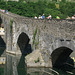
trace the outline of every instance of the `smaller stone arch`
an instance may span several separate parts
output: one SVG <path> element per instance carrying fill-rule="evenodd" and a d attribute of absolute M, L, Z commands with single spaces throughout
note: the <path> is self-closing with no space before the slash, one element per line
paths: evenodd
<path fill-rule="evenodd" d="M 19 36 L 17 41 L 17 49 L 20 50 L 23 55 L 26 55 L 29 54 L 31 52 L 31 45 L 29 44 L 30 39 L 29 38 L 27 34 L 23 32 Z M 29 47 L 30 47 L 30 48 Z M 28 50 L 29 49 L 29 50 Z"/>
<path fill-rule="evenodd" d="M 0 36 L 0 56 L 5 56 L 4 52 L 5 54 L 6 44 L 7 43 L 5 43 L 3 38 Z"/>
<path fill-rule="evenodd" d="M 63 46 L 58 48 L 57 48 L 53 51 L 51 55 L 52 59 L 52 65 L 53 67 L 57 67 L 60 68 L 67 60 L 69 56 L 73 51 L 73 50 L 67 47 Z"/>

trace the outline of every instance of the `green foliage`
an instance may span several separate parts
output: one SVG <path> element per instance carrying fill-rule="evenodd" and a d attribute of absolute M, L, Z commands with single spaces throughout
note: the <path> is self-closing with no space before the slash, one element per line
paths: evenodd
<path fill-rule="evenodd" d="M 4 73 L 4 68 L 0 68 L 0 75 L 3 75 Z"/>
<path fill-rule="evenodd" d="M 59 9 L 61 13 L 62 13 L 68 16 L 71 16 L 75 14 L 75 9 L 74 11 L 75 7 L 75 3 L 66 2 L 66 3 L 61 2 L 60 5 L 60 9 Z"/>
<path fill-rule="evenodd" d="M 48 8 L 52 9 L 56 9 L 55 3 L 53 2 L 49 2 L 51 3 L 48 3 L 47 7 L 48 5 Z"/>
<path fill-rule="evenodd" d="M 34 30 L 33 39 L 33 44 L 35 44 L 35 39 L 37 32 L 37 27 L 35 31 Z"/>
<path fill-rule="evenodd" d="M 36 63 L 40 62 L 40 58 L 38 56 L 37 60 L 34 60 L 35 64 Z"/>
<path fill-rule="evenodd" d="M 37 28 L 36 28 L 33 35 L 33 46 L 34 44 L 36 49 L 39 43 L 39 38 L 40 32 L 38 31 L 37 33 Z M 37 40 L 36 38 L 37 36 Z"/>
<path fill-rule="evenodd" d="M 66 0 L 62 0 L 62 2 L 66 2 Z"/>
<path fill-rule="evenodd" d="M 65 2 L 65 0 L 64 0 L 60 2 L 59 3 L 59 9 L 57 9 L 55 4 L 58 3 L 56 1 L 58 0 L 54 0 L 54 2 L 52 2 L 48 0 L 37 0 L 35 3 L 34 0 L 33 1 L 33 2 L 29 0 L 20 0 L 19 2 L 13 1 L 11 1 L 5 2 L 1 0 L 0 3 L 0 7 L 1 9 L 5 9 L 13 13 L 18 14 L 22 16 L 31 17 L 42 15 L 44 13 L 46 17 L 50 14 L 51 14 L 53 19 L 58 15 L 59 15 L 61 19 L 63 19 L 67 17 L 67 16 L 71 16 L 75 14 L 75 3 L 71 2 L 73 3 L 69 2 Z"/>
<path fill-rule="evenodd" d="M 10 32 L 12 32 L 12 26 L 13 20 L 11 18 L 10 23 Z"/>
<path fill-rule="evenodd" d="M 66 18 L 66 15 L 62 14 L 60 11 L 55 9 L 55 10 L 47 8 L 46 7 L 44 14 L 45 12 L 46 17 L 47 16 L 50 14 L 53 16 L 51 17 L 55 19 L 58 14 L 61 19 Z"/>

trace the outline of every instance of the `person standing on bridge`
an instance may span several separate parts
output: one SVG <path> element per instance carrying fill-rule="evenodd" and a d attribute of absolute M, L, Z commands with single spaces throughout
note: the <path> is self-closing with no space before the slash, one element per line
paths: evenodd
<path fill-rule="evenodd" d="M 42 17 L 43 16 L 39 15 L 38 19 L 42 19 Z"/>
<path fill-rule="evenodd" d="M 52 19 L 52 17 L 50 13 L 49 16 L 48 15 L 47 19 Z"/>
<path fill-rule="evenodd" d="M 8 10 L 5 10 L 5 13 L 8 14 Z"/>
<path fill-rule="evenodd" d="M 43 19 L 45 19 L 45 15 L 43 13 L 42 18 Z"/>
<path fill-rule="evenodd" d="M 60 19 L 60 17 L 58 16 L 56 16 L 56 19 Z"/>
<path fill-rule="evenodd" d="M 34 19 L 37 19 L 37 16 L 35 16 Z"/>
<path fill-rule="evenodd" d="M 75 19 L 75 15 L 71 17 L 73 18 L 71 19 Z"/>

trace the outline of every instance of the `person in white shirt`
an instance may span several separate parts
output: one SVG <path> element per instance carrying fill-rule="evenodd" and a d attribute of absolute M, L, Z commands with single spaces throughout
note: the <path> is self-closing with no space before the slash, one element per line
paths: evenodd
<path fill-rule="evenodd" d="M 42 17 L 43 16 L 39 15 L 38 19 L 42 19 Z"/>
<path fill-rule="evenodd" d="M 49 16 L 48 15 L 47 19 L 52 19 L 52 17 L 50 13 Z"/>
<path fill-rule="evenodd" d="M 37 16 L 33 17 L 36 19 L 37 19 Z"/>
<path fill-rule="evenodd" d="M 75 19 L 75 15 L 71 17 L 73 18 L 71 19 Z"/>

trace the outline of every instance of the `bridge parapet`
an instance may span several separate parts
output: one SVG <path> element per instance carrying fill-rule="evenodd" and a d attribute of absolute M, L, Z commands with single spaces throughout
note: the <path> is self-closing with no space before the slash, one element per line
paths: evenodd
<path fill-rule="evenodd" d="M 49 34 L 55 37 L 65 38 L 70 39 L 68 38 L 73 39 L 75 37 L 75 33 L 74 35 L 75 29 L 74 31 L 75 27 L 74 24 L 75 26 L 75 21 L 73 20 L 40 20 L 30 19 L 26 18 L 22 20 L 23 19 L 18 20 L 18 17 L 16 21 L 19 23 L 20 21 L 20 24 L 18 24 L 18 28 L 21 27 L 19 26 L 24 24 L 28 26 L 26 27 L 30 28 L 28 30 L 34 29 L 33 30 L 37 28 L 39 30 L 40 30 L 41 33 L 44 33 Z"/>
<path fill-rule="evenodd" d="M 44 19 L 46 20 L 40 20 L 38 19 L 36 20 L 32 18 L 23 17 L 15 14 L 9 13 L 10 14 L 5 14 L 0 12 L 2 16 L 5 16 L 1 18 L 5 20 L 3 20 L 4 22 L 7 18 L 7 20 L 10 18 L 14 20 L 14 21 L 18 23 L 17 27 L 16 25 L 16 30 L 19 26 L 19 28 L 23 25 L 27 25 L 29 29 L 30 28 L 34 28 L 34 30 L 36 26 L 38 30 L 39 29 L 40 29 L 42 33 L 44 30 L 44 33 L 50 34 L 50 32 L 53 36 L 57 37 L 55 36 L 60 37 L 68 37 L 68 36 L 72 38 L 74 37 L 72 36 L 75 36 L 74 32 L 75 32 L 74 28 L 75 30 L 75 25 L 74 27 L 75 23 L 75 20 L 70 20 L 72 19 L 66 20 L 59 20 L 55 19 L 54 21 L 54 19 L 50 20 Z"/>

